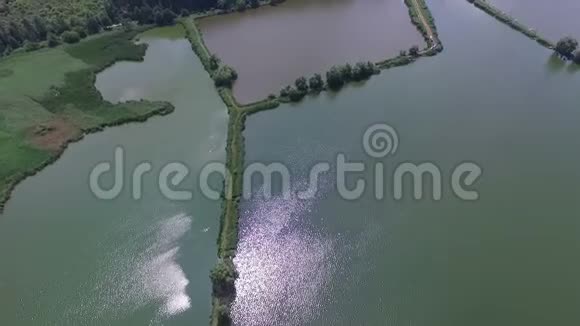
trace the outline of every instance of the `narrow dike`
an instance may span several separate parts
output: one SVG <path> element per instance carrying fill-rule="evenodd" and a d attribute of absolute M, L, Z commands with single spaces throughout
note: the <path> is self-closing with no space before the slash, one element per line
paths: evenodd
<path fill-rule="evenodd" d="M 507 25 L 513 29 L 522 33 L 529 38 L 535 41 L 541 45 L 549 49 L 554 49 L 555 47 L 553 43 L 549 40 L 543 37 L 531 28 L 519 22 L 514 18 L 494 6 L 485 0 L 467 0 L 467 1 L 499 21 Z"/>
<path fill-rule="evenodd" d="M 220 228 L 217 241 L 218 251 L 218 260 L 210 275 L 212 282 L 212 310 L 209 324 L 213 326 L 232 325 L 230 313 L 231 305 L 235 299 L 235 281 L 238 276 L 233 260 L 236 254 L 238 241 L 239 207 L 243 191 L 243 177 L 245 150 L 245 141 L 243 133 L 247 116 L 266 110 L 274 109 L 287 99 L 280 97 L 272 97 L 246 105 L 240 105 L 235 99 L 230 87 L 217 87 L 219 94 L 228 109 L 229 118 L 226 151 L 226 176 L 222 193 L 222 212 L 220 220 Z M 387 69 L 412 63 L 420 56 L 432 56 L 442 51 L 443 47 L 438 37 L 434 21 L 424 0 L 405 0 L 412 21 L 424 37 L 427 47 L 419 52 L 418 56 L 414 57 L 409 55 L 388 59 L 376 64 L 379 69 Z M 211 59 L 212 55 L 204 43 L 202 33 L 195 20 L 208 15 L 194 15 L 177 21 L 186 29 L 186 35 L 191 44 L 193 50 L 198 56 L 209 75 L 213 80 L 218 68 L 212 65 Z"/>

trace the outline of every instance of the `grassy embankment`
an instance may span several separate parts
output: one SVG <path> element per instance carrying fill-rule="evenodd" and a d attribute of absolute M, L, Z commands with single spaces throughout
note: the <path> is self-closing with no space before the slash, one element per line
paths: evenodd
<path fill-rule="evenodd" d="M 135 45 L 131 40 L 140 30 L 107 33 L 92 37 L 78 44 L 33 52 L 14 55 L 0 61 L 0 109 L 0 204 L 1 210 L 16 184 L 28 176 L 33 175 L 47 165 L 55 161 L 62 153 L 69 143 L 79 140 L 86 134 L 101 130 L 105 127 L 136 121 L 143 121 L 154 115 L 164 115 L 173 111 L 172 104 L 161 102 L 133 101 L 117 104 L 113 104 L 104 100 L 94 85 L 96 74 L 119 60 L 142 61 L 146 49 L 146 45 Z"/>
<path fill-rule="evenodd" d="M 531 39 L 534 40 L 541 45 L 549 49 L 555 49 L 554 43 L 538 34 L 536 31 L 530 28 L 519 22 L 514 18 L 484 0 L 466 0 L 475 6 L 513 29 L 522 33 Z"/>
<path fill-rule="evenodd" d="M 405 65 L 412 63 L 422 56 L 433 56 L 442 51 L 443 50 L 443 46 L 438 36 L 437 30 L 433 16 L 431 14 L 429 9 L 424 0 L 405 0 L 405 4 L 407 5 L 411 21 L 419 31 L 423 37 L 426 43 L 426 47 L 419 51 L 418 55 L 414 56 L 409 54 L 387 59 L 376 64 L 382 70 Z"/>
<path fill-rule="evenodd" d="M 244 159 L 245 154 L 243 133 L 246 117 L 251 114 L 275 108 L 287 99 L 278 97 L 266 99 L 255 103 L 242 106 L 235 99 L 230 88 L 220 86 L 217 91 L 228 108 L 229 117 L 226 153 L 226 168 L 229 173 L 225 181 L 223 196 L 223 206 L 218 239 L 218 265 L 226 265 L 233 266 L 232 261 L 235 256 L 238 242 L 239 205 L 242 196 Z M 383 61 L 377 64 L 378 68 L 385 69 L 411 63 L 421 56 L 429 56 L 440 52 L 443 48 L 438 38 L 433 18 L 423 0 L 408 0 L 407 3 L 413 23 L 418 27 L 425 39 L 427 47 L 414 56 L 407 55 Z M 196 19 L 203 16 L 193 16 L 179 21 L 184 27 L 193 49 L 209 74 L 213 78 L 217 70 L 211 63 L 211 54 L 204 42 L 202 34 L 196 23 Z M 231 323 L 228 309 L 235 298 L 235 290 L 224 295 L 222 291 L 215 291 L 221 285 L 214 282 L 213 307 L 211 317 L 211 325 L 226 325 Z M 224 286 L 231 288 L 233 284 Z M 217 292 L 222 292 L 219 296 Z"/>

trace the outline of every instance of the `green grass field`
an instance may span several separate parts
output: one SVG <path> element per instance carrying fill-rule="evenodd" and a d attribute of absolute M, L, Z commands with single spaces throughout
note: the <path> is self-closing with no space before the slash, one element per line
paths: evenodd
<path fill-rule="evenodd" d="M 14 185 L 23 178 L 33 173 L 59 156 L 64 148 L 69 142 L 77 139 L 83 134 L 99 130 L 106 126 L 115 125 L 131 121 L 141 121 L 155 114 L 167 114 L 174 108 L 168 103 L 159 102 L 137 101 L 115 104 L 103 100 L 101 95 L 94 86 L 95 75 L 118 60 L 142 60 L 146 49 L 146 45 L 135 45 L 131 40 L 139 31 L 128 32 L 120 31 L 98 35 L 75 45 L 13 55 L 0 61 L 0 204 L 4 203 Z"/>

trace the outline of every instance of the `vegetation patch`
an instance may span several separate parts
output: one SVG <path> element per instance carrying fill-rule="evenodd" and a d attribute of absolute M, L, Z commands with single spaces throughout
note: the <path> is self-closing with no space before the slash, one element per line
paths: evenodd
<path fill-rule="evenodd" d="M 13 75 L 13 70 L 9 69 L 1 69 L 0 72 L 0 78 L 3 78 L 8 77 L 12 75 Z"/>
<path fill-rule="evenodd" d="M 10 76 L 0 79 L 0 163 L 3 167 L 0 171 L 0 208 L 4 205 L 12 189 L 20 180 L 35 173 L 58 158 L 69 143 L 82 138 L 85 134 L 101 130 L 105 127 L 135 121 L 144 121 L 150 116 L 167 114 L 173 111 L 171 104 L 162 102 L 134 101 L 116 104 L 105 101 L 94 85 L 96 74 L 119 60 L 142 60 L 145 50 L 145 45 L 135 45 L 131 40 L 140 30 L 121 31 L 104 34 L 70 46 L 17 55 L 0 62 L 0 69 L 11 69 L 15 72 Z M 44 74 L 37 74 L 41 67 Z"/>

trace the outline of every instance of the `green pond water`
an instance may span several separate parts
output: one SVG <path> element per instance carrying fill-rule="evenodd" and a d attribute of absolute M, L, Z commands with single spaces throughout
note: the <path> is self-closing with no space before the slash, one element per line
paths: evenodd
<path fill-rule="evenodd" d="M 565 36 L 572 36 L 580 39 L 580 20 L 577 19 L 580 12 L 580 2 L 573 0 L 555 0 L 551 1 L 535 0 L 487 0 L 494 5 L 512 16 L 536 31 L 540 34 L 548 38 L 553 42 L 557 42 L 561 38 Z"/>
<path fill-rule="evenodd" d="M 176 106 L 175 112 L 169 116 L 152 118 L 149 122 L 107 129 L 70 146 L 59 161 L 18 185 L 0 220 L 0 325 L 206 325 L 210 313 L 211 287 L 208 275 L 216 260 L 216 239 L 219 227 L 220 203 L 206 200 L 198 196 L 187 202 L 169 201 L 160 194 L 156 176 L 165 163 L 179 161 L 190 167 L 191 172 L 180 188 L 195 190 L 197 186 L 196 175 L 203 164 L 212 160 L 223 161 L 225 157 L 226 109 L 180 28 L 153 29 L 140 38 L 150 44 L 144 62 L 120 62 L 98 75 L 96 85 L 106 99 L 112 101 L 143 98 L 170 101 Z M 90 191 L 88 181 L 91 169 L 99 162 L 112 160 L 117 145 L 125 149 L 125 187 L 120 197 L 112 201 L 97 200 Z M 131 198 L 130 176 L 133 167 L 144 161 L 150 162 L 154 169 L 144 177 L 143 198 L 137 201 Z M 103 179 L 103 187 L 110 185 L 111 175 Z"/>
<path fill-rule="evenodd" d="M 270 94 L 278 94 L 281 88 L 293 83 L 299 77 L 325 72 L 335 65 L 369 60 L 376 62 L 398 55 L 401 50 L 406 50 L 415 44 L 423 48 L 424 40 L 410 20 L 407 7 L 402 0 L 316 0 L 289 0 L 277 6 L 268 6 L 240 13 L 205 18 L 198 21 L 206 44 L 212 52 L 217 54 L 223 62 L 235 68 L 240 77 L 234 86 L 234 94 L 239 102 L 247 103 L 263 99 Z"/>
<path fill-rule="evenodd" d="M 336 153 L 345 153 L 349 161 L 364 161 L 368 170 L 346 178 L 352 188 L 357 177 L 368 181 L 367 190 L 359 201 L 342 200 L 335 189 L 336 180 L 331 171 L 320 179 L 318 195 L 313 200 L 262 198 L 256 189 L 253 198 L 243 201 L 239 250 L 235 262 L 240 273 L 233 313 L 235 325 L 413 325 L 417 326 L 552 325 L 579 325 L 580 279 L 580 204 L 578 200 L 580 126 L 580 73 L 552 57 L 550 52 L 463 1 L 429 0 L 446 51 L 433 58 L 425 58 L 412 65 L 383 72 L 360 87 L 350 87 L 337 94 L 325 94 L 249 117 L 245 130 L 247 162 L 284 162 L 292 173 L 292 190 L 305 190 L 310 167 L 320 161 L 335 162 Z M 373 197 L 373 167 L 378 161 L 385 164 L 385 184 L 391 185 L 393 167 L 405 161 L 435 163 L 442 170 L 443 192 L 441 201 L 411 199 L 409 190 L 402 201 L 394 201 L 392 191 L 387 191 L 381 201 Z M 361 138 L 367 126 L 383 121 L 398 131 L 399 145 L 396 154 L 377 160 L 364 154 Z M 483 174 L 473 188 L 479 191 L 479 201 L 463 202 L 450 192 L 450 171 L 462 161 L 473 161 L 483 168 Z M 260 190 L 261 178 L 255 178 L 253 185 Z"/>

